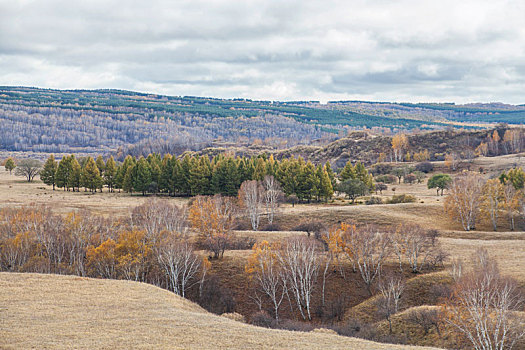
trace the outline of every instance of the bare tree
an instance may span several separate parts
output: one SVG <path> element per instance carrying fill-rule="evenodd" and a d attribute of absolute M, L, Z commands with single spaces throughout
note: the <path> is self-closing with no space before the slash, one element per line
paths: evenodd
<path fill-rule="evenodd" d="M 189 220 L 191 221 L 193 229 L 198 233 L 198 241 L 202 246 L 213 254 L 213 259 L 221 258 L 230 243 L 232 235 L 232 229 L 235 212 L 235 208 L 233 200 L 228 197 L 224 197 L 217 195 L 212 197 L 196 196 L 189 210 Z"/>
<path fill-rule="evenodd" d="M 435 328 L 438 335 L 441 336 L 440 325 L 440 315 L 438 309 L 435 307 L 430 307 L 424 306 L 411 311 L 410 312 L 407 319 L 412 323 L 421 326 L 424 330 L 425 336 L 433 326 Z"/>
<path fill-rule="evenodd" d="M 279 247 L 277 244 L 269 244 L 266 240 L 259 244 L 255 244 L 252 250 L 253 252 L 248 261 L 246 269 L 255 283 L 255 299 L 261 310 L 262 300 L 257 293 L 261 292 L 268 297 L 273 305 L 274 313 L 276 321 L 279 322 L 279 309 L 284 299 L 288 292 L 286 275 L 278 259 L 277 254 Z"/>
<path fill-rule="evenodd" d="M 20 176 L 25 176 L 28 182 L 32 182 L 35 176 L 39 174 L 40 170 L 42 169 L 42 165 L 40 161 L 33 159 L 25 159 L 20 161 L 15 169 L 15 175 Z"/>
<path fill-rule="evenodd" d="M 382 231 L 374 226 L 369 225 L 355 230 L 348 230 L 343 233 L 344 246 L 344 250 L 349 257 L 357 266 L 364 282 L 370 295 L 372 295 L 372 285 L 376 278 L 380 275 L 383 264 L 391 252 L 391 242 L 388 233 Z"/>
<path fill-rule="evenodd" d="M 321 260 L 318 254 L 319 247 L 317 241 L 303 237 L 294 237 L 285 241 L 279 251 L 277 256 L 285 274 L 287 283 L 296 300 L 297 306 L 303 319 L 307 318 L 311 321 L 311 302 L 312 296 L 316 283 Z"/>
<path fill-rule="evenodd" d="M 381 294 L 377 304 L 379 313 L 386 318 L 389 323 L 389 328 L 391 334 L 392 330 L 391 316 L 399 311 L 401 297 L 405 289 L 405 285 L 402 279 L 398 277 L 390 276 L 383 280 L 379 282 L 379 289 Z"/>
<path fill-rule="evenodd" d="M 479 213 L 483 183 L 482 177 L 478 174 L 470 172 L 466 172 L 457 176 L 452 182 L 449 187 L 449 194 L 445 200 L 445 211 L 454 219 L 461 223 L 464 230 L 469 231 L 475 228 L 477 217 Z"/>
<path fill-rule="evenodd" d="M 453 294 L 444 307 L 445 322 L 455 327 L 471 344 L 475 350 L 511 349 L 521 337 L 525 336 L 525 320 L 515 312 L 522 309 L 524 300 L 523 295 L 514 281 L 500 275 L 496 262 L 487 256 L 486 250 L 480 250 L 474 256 L 475 266 L 472 271 L 463 275 L 455 286 Z"/>
<path fill-rule="evenodd" d="M 272 224 L 276 213 L 278 208 L 279 202 L 283 195 L 281 188 L 278 182 L 274 177 L 270 175 L 266 175 L 263 180 L 264 196 L 268 221 L 269 224 Z"/>
<path fill-rule="evenodd" d="M 497 227 L 499 215 L 500 210 L 503 203 L 504 195 L 504 185 L 497 179 L 490 179 L 484 184 L 482 189 L 483 193 L 481 198 L 481 202 L 480 206 L 482 215 L 489 220 L 492 225 L 494 231 L 497 231 Z"/>
<path fill-rule="evenodd" d="M 434 231 L 425 230 L 421 226 L 414 224 L 400 224 L 397 228 L 390 236 L 394 253 L 397 255 L 399 262 L 400 270 L 403 271 L 402 262 L 406 261 L 413 273 L 418 273 L 427 263 L 440 254 L 441 250 L 435 236 Z"/>
<path fill-rule="evenodd" d="M 457 282 L 462 276 L 464 272 L 464 267 L 463 260 L 460 258 L 456 258 L 452 260 L 451 269 L 451 275 L 455 282 Z"/>
<path fill-rule="evenodd" d="M 186 234 L 188 225 L 187 218 L 188 215 L 186 206 L 178 206 L 174 204 L 170 204 L 167 200 L 147 199 L 143 204 L 133 208 L 131 215 L 131 227 L 146 231 L 146 239 L 154 241 L 156 236 L 161 232 L 164 231 L 172 232 L 180 234 Z"/>
<path fill-rule="evenodd" d="M 177 235 L 171 234 L 167 234 L 167 236 L 160 242 L 155 247 L 158 263 L 164 271 L 166 275 L 168 283 L 168 287 L 176 294 L 184 297 L 189 284 L 197 275 L 201 265 L 201 259 L 194 253 L 192 245 Z"/>
<path fill-rule="evenodd" d="M 504 184 L 503 195 L 504 207 L 505 207 L 509 221 L 510 229 L 513 230 L 515 229 L 515 216 L 519 215 L 520 203 L 523 198 L 523 192 L 516 190 L 512 183 L 508 182 L 505 186 Z"/>
<path fill-rule="evenodd" d="M 247 180 L 242 183 L 238 193 L 239 201 L 246 211 L 250 219 L 251 223 L 252 229 L 256 231 L 259 227 L 262 205 L 264 196 L 263 189 L 261 185 L 258 181 L 254 180 Z"/>

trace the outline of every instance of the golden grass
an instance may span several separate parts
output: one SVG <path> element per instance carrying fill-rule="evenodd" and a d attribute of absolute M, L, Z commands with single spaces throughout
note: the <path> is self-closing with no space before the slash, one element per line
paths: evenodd
<path fill-rule="evenodd" d="M 74 210 L 85 208 L 92 210 L 94 213 L 107 216 L 119 216 L 128 215 L 129 211 L 136 206 L 143 204 L 147 197 L 142 196 L 137 194 L 131 195 L 124 193 L 107 193 L 106 187 L 103 193 L 92 194 L 88 192 L 69 192 L 57 189 L 53 191 L 51 186 L 44 185 L 37 177 L 34 182 L 30 183 L 24 181 L 22 177 L 17 177 L 6 172 L 3 167 L 0 167 L 0 207 L 11 206 L 18 206 L 27 205 L 31 203 L 50 205 L 57 213 L 65 213 Z M 183 203 L 187 202 L 188 198 L 170 198 L 170 200 L 179 203 Z"/>
<path fill-rule="evenodd" d="M 497 260 L 500 270 L 504 274 L 515 278 L 523 285 L 525 285 L 525 240 L 485 240 L 467 239 L 439 238 L 445 251 L 452 257 L 461 257 L 469 267 L 471 263 L 471 255 L 479 248 L 486 248 L 490 256 Z"/>
<path fill-rule="evenodd" d="M 72 276 L 9 273 L 0 273 L 0 348 L 10 349 L 47 348 L 59 349 L 82 348 L 102 348 L 123 349 L 138 348 L 203 349 L 207 348 L 226 349 L 276 349 L 281 348 L 336 349 L 340 348 L 359 349 L 408 349 L 413 347 L 376 343 L 358 339 L 343 337 L 320 331 L 307 333 L 265 329 L 249 325 L 207 313 L 198 306 L 167 291 L 150 285 L 134 282 L 83 278 Z"/>

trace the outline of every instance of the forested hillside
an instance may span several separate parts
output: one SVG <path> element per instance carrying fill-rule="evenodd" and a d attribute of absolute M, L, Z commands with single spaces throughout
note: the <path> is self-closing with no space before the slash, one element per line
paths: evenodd
<path fill-rule="evenodd" d="M 308 143 L 316 139 L 333 137 L 340 130 L 382 127 L 396 129 L 427 128 L 438 124 L 414 119 L 394 118 L 375 116 L 327 107 L 314 102 L 290 102 L 254 101 L 242 99 L 230 100 L 194 97 L 174 97 L 113 90 L 74 90 L 66 91 L 18 87 L 0 87 L 0 120 L 3 134 L 0 143 L 0 150 L 66 153 L 74 152 L 91 153 L 109 151 L 141 142 L 154 142 L 158 144 L 167 144 L 171 151 L 183 144 L 183 150 L 199 148 L 217 139 L 232 142 L 261 140 L 273 146 L 289 146 Z"/>
<path fill-rule="evenodd" d="M 246 99 L 218 99 L 214 98 L 165 96 L 117 90 L 57 90 L 22 87 L 0 87 L 0 122 L 2 126 L 2 136 L 0 140 L 0 151 L 52 153 L 82 153 L 86 154 L 113 152 L 120 148 L 129 149 L 138 144 L 156 152 L 182 153 L 187 150 L 196 150 L 222 142 L 241 144 L 261 143 L 274 148 L 282 148 L 311 143 L 321 139 L 325 141 L 335 138 L 337 134 L 345 134 L 352 130 L 373 129 L 380 131 L 394 131 L 415 129 L 439 129 L 449 125 L 470 128 L 496 122 L 521 123 L 525 116 L 525 107 L 499 104 L 472 105 L 384 103 L 343 101 L 324 104 L 314 101 L 279 102 L 273 101 L 254 101 Z"/>

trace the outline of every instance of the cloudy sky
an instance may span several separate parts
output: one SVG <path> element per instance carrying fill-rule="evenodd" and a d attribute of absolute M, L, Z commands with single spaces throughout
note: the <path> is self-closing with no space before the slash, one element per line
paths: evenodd
<path fill-rule="evenodd" d="M 330 100 L 351 99 L 385 101 L 432 101 L 525 103 L 525 0 L 510 1 L 502 0 L 399 0 L 292 1 L 240 0 L 175 1 L 91 0 L 87 1 L 23 0 L 0 0 L 0 85 L 20 85 L 57 88 L 115 88 L 174 95 L 192 95 L 230 98 L 237 97 L 271 100 Z"/>

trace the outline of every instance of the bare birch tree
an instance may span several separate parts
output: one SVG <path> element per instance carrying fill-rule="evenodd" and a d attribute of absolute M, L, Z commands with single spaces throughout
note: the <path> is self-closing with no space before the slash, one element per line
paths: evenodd
<path fill-rule="evenodd" d="M 390 276 L 379 282 L 379 289 L 381 294 L 378 303 L 378 311 L 386 318 L 389 323 L 389 328 L 391 334 L 392 330 L 391 316 L 399 311 L 401 297 L 403 293 L 405 288 L 405 284 L 401 278 L 397 277 Z"/>
<path fill-rule="evenodd" d="M 263 189 L 261 185 L 258 181 L 254 180 L 247 180 L 242 183 L 240 187 L 238 195 L 241 206 L 245 209 L 247 214 L 250 219 L 252 228 L 255 232 L 258 228 L 260 223 L 260 219 L 262 212 L 262 208 L 263 200 L 265 195 Z"/>
<path fill-rule="evenodd" d="M 318 253 L 319 247 L 316 241 L 303 237 L 294 237 L 285 241 L 282 245 L 277 256 L 285 275 L 290 290 L 293 294 L 298 308 L 303 319 L 311 320 L 311 301 L 317 280 L 318 273 L 320 266 L 321 260 Z"/>
<path fill-rule="evenodd" d="M 198 274 L 202 260 L 194 253 L 192 245 L 180 237 L 173 234 L 168 234 L 163 240 L 156 245 L 155 250 L 159 264 L 166 274 L 168 288 L 178 295 L 184 297 L 189 284 Z"/>
<path fill-rule="evenodd" d="M 258 292 L 261 292 L 270 299 L 273 307 L 276 321 L 279 322 L 279 309 L 288 291 L 287 286 L 288 283 L 283 269 L 279 262 L 277 255 L 279 247 L 277 244 L 269 244 L 266 240 L 259 244 L 255 244 L 252 250 L 252 254 L 249 258 L 245 269 L 255 284 L 255 296 L 254 300 L 259 300 L 258 304 L 261 305 L 261 298 L 258 297 Z"/>
<path fill-rule="evenodd" d="M 494 260 L 488 257 L 485 251 L 479 251 L 475 254 L 482 256 L 474 257 L 475 262 L 474 269 L 460 278 L 454 289 L 453 294 L 444 306 L 445 322 L 453 326 L 477 350 L 495 350 L 512 349 L 518 340 L 525 335 L 525 319 L 515 311 L 522 310 L 524 302 L 523 295 L 513 280 L 501 276 Z"/>
<path fill-rule="evenodd" d="M 273 221 L 278 208 L 279 202 L 282 197 L 283 193 L 280 186 L 278 182 L 274 177 L 270 175 L 266 175 L 263 180 L 264 196 L 268 221 L 269 224 L 273 224 Z"/>
<path fill-rule="evenodd" d="M 450 216 L 461 224 L 464 230 L 468 231 L 475 229 L 477 216 L 479 215 L 483 181 L 480 175 L 472 172 L 467 172 L 457 176 L 452 182 L 449 187 L 449 193 L 445 200 L 445 210 Z"/>
<path fill-rule="evenodd" d="M 400 224 L 390 236 L 393 250 L 398 258 L 400 270 L 403 271 L 402 264 L 404 260 L 409 266 L 413 273 L 418 273 L 433 258 L 441 254 L 441 250 L 433 231 L 424 230 L 421 226 L 414 224 Z"/>
<path fill-rule="evenodd" d="M 344 245 L 344 250 L 357 266 L 363 280 L 370 295 L 372 295 L 372 285 L 376 278 L 380 276 L 383 264 L 391 252 L 391 242 L 388 233 L 380 230 L 374 226 L 369 225 L 355 230 L 349 230 L 343 235 Z"/>

